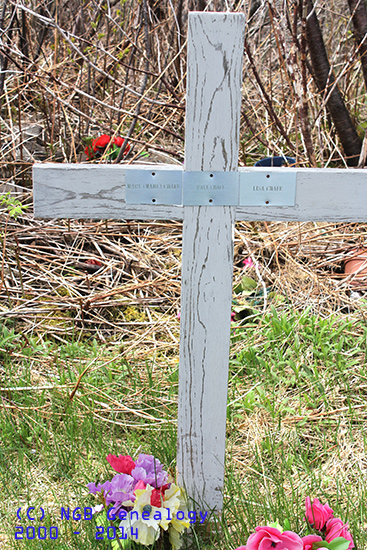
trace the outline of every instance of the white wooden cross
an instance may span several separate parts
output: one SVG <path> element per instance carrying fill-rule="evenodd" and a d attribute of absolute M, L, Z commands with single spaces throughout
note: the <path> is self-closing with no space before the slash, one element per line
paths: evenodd
<path fill-rule="evenodd" d="M 185 485 L 190 496 L 207 507 L 221 509 L 224 474 L 225 440 L 233 267 L 233 229 L 235 220 L 271 220 L 365 221 L 367 216 L 367 170 L 314 169 L 238 168 L 239 132 L 241 97 L 243 44 L 245 22 L 243 14 L 198 12 L 189 14 L 187 98 L 186 109 L 185 168 L 170 166 L 139 166 L 139 173 L 134 173 L 138 182 L 138 196 L 144 187 L 139 175 L 153 177 L 159 175 L 177 182 L 177 176 L 183 179 L 184 195 L 189 183 L 190 172 L 200 172 L 194 188 L 198 193 L 190 191 L 185 200 L 161 205 L 159 198 L 143 198 L 151 204 L 126 204 L 126 188 L 134 189 L 135 185 L 125 184 L 137 165 L 39 164 L 33 165 L 35 216 L 47 218 L 142 219 L 183 219 L 183 241 L 182 268 L 177 469 L 180 479 Z M 224 197 L 207 198 L 214 188 L 204 185 L 200 175 L 208 180 L 211 174 L 225 189 Z M 236 186 L 240 176 L 246 183 L 239 194 Z M 269 190 L 263 181 L 275 181 L 277 185 Z M 209 187 L 209 194 L 202 198 L 198 190 Z M 291 173 L 294 184 L 285 182 Z"/>

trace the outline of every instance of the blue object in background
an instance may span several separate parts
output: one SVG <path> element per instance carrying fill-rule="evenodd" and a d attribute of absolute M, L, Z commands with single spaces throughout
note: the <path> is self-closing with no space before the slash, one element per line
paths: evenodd
<path fill-rule="evenodd" d="M 275 156 L 277 157 L 268 157 L 260 160 L 256 162 L 254 166 L 267 167 L 280 167 L 284 165 L 285 164 L 289 164 L 287 165 L 291 166 L 296 164 L 296 159 L 291 157 Z"/>

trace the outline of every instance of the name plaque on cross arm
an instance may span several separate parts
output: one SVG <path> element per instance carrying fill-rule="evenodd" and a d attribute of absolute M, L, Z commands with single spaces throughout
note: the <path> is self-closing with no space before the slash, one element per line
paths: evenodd
<path fill-rule="evenodd" d="M 267 170 L 255 167 L 254 171 L 250 171 L 242 172 L 240 176 L 239 201 L 239 206 L 295 206 L 297 179 L 297 174 L 295 169 L 291 169 Z"/>
<path fill-rule="evenodd" d="M 183 174 L 183 205 L 187 205 L 194 206 L 198 205 L 221 206 L 238 206 L 239 178 L 239 172 L 209 171 L 185 171 Z"/>
<path fill-rule="evenodd" d="M 125 173 L 125 181 L 126 203 L 132 204 L 169 205 L 182 205 L 182 170 L 172 169 L 156 169 L 154 165 L 146 169 L 128 169 Z"/>
<path fill-rule="evenodd" d="M 181 169 L 164 168 L 151 166 L 147 169 L 128 169 L 125 173 L 126 204 L 201 206 L 277 206 L 282 207 L 295 205 L 297 181 L 297 170 L 253 168 L 242 171 L 225 172 L 221 171 L 185 171 Z"/>

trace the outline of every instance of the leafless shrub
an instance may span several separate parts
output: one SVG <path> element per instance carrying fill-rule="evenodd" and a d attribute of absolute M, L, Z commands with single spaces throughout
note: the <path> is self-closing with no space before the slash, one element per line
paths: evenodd
<path fill-rule="evenodd" d="M 247 14 L 244 73 L 240 163 L 251 164 L 263 155 L 294 155 L 299 165 L 328 166 L 358 163 L 364 131 L 365 106 L 363 101 L 365 90 L 364 72 L 365 58 L 364 13 L 357 0 L 320 1 L 314 5 L 311 0 L 210 0 L 203 2 L 188 0 L 143 0 L 100 0 L 66 1 L 4 0 L 0 14 L 0 71 L 2 177 L 9 184 L 29 184 L 29 166 L 36 160 L 78 162 L 86 160 L 84 153 L 87 139 L 103 134 L 127 136 L 132 147 L 127 158 L 122 150 L 117 161 L 134 159 L 145 150 L 162 152 L 183 162 L 185 90 L 185 43 L 188 9 L 240 11 Z M 310 24 L 315 16 L 319 25 L 326 54 L 319 67 L 313 53 L 315 46 Z"/>

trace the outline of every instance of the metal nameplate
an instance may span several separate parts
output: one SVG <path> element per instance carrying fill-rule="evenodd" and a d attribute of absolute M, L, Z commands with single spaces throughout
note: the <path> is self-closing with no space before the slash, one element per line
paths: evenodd
<path fill-rule="evenodd" d="M 234 206 L 238 205 L 239 179 L 239 172 L 197 171 L 185 171 L 183 174 L 183 205 L 193 206 L 204 205 Z"/>
<path fill-rule="evenodd" d="M 153 165 L 151 169 L 130 169 L 125 171 L 125 180 L 126 202 L 128 204 L 182 205 L 182 170 L 155 170 Z"/>
<path fill-rule="evenodd" d="M 240 177 L 239 206 L 294 206 L 296 197 L 297 172 L 291 168 L 274 171 L 272 169 L 268 171 L 259 168 L 255 171 L 247 172 L 241 172 Z"/>

